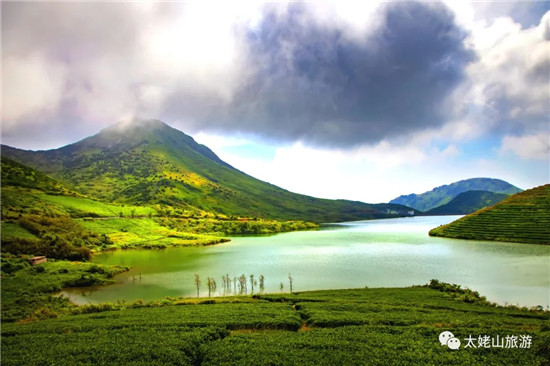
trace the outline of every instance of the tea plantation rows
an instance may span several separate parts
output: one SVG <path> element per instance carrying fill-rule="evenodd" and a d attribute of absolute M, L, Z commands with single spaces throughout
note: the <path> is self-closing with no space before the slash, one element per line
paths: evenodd
<path fill-rule="evenodd" d="M 434 286 L 396 289 L 362 289 L 306 292 L 290 294 L 219 298 L 198 304 L 187 302 L 175 302 L 158 307 L 124 308 L 87 314 L 71 315 L 30 323 L 2 324 L 2 365 L 304 365 L 442 365 L 547 365 L 550 361 L 550 328 L 548 311 L 493 307 L 474 293 L 436 282 Z M 463 347 L 469 336 L 528 336 L 532 341 L 528 347 Z M 439 343 L 438 336 L 443 331 L 450 331 L 464 343 L 459 349 L 453 350 Z"/>
<path fill-rule="evenodd" d="M 542 244 L 550 244 L 550 185 L 545 185 L 516 194 L 491 207 L 477 211 L 451 223 L 431 230 L 429 235 L 454 238 L 483 240 L 490 240 Z"/>

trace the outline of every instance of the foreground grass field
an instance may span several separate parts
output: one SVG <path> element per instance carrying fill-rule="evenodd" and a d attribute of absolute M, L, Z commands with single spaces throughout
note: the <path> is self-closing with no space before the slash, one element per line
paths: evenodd
<path fill-rule="evenodd" d="M 89 314 L 70 315 L 27 324 L 10 323 L 2 325 L 2 365 L 38 364 L 73 365 L 119 364 L 130 365 L 412 365 L 547 365 L 549 361 L 550 331 L 548 312 L 491 306 L 473 292 L 459 290 L 455 287 L 435 282 L 429 287 L 320 291 L 286 294 L 194 300 L 174 299 L 147 305 L 122 304 L 81 308 Z M 439 342 L 439 333 L 450 330 L 462 343 L 459 349 L 453 350 Z M 518 337 L 518 343 L 499 346 L 498 338 L 504 342 L 505 337 Z M 466 348 L 468 337 L 475 340 Z M 491 339 L 487 344 L 477 340 Z"/>

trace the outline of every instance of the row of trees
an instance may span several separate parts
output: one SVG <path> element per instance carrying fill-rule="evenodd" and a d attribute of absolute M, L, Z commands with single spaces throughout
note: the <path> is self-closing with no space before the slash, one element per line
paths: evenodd
<path fill-rule="evenodd" d="M 259 288 L 259 292 L 263 293 L 265 289 L 265 276 L 261 275 L 256 279 L 253 273 L 247 277 L 244 273 L 238 277 L 231 278 L 229 274 L 222 275 L 222 284 L 223 294 L 231 293 L 242 295 L 248 294 L 250 288 L 250 294 L 254 294 L 255 289 Z M 215 293 L 217 288 L 217 284 L 215 279 L 211 277 L 207 277 L 206 283 L 208 290 L 208 297 Z M 202 281 L 199 274 L 194 274 L 194 282 L 197 293 L 197 297 L 200 297 L 200 292 Z M 289 287 L 291 294 L 293 290 L 293 279 L 289 272 L 288 278 L 289 280 Z M 284 283 L 280 282 L 280 290 L 283 291 L 284 287 Z"/>

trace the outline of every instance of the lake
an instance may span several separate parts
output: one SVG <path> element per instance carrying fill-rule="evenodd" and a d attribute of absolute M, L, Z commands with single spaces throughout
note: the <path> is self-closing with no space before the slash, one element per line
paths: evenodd
<path fill-rule="evenodd" d="M 431 229 L 456 219 L 460 216 L 431 216 L 362 221 L 325 225 L 321 230 L 286 233 L 268 236 L 231 237 L 231 242 L 213 246 L 170 248 L 162 250 L 122 250 L 94 255 L 92 261 L 101 264 L 130 266 L 132 270 L 116 277 L 117 283 L 111 286 L 68 290 L 63 293 L 77 303 L 89 303 L 161 299 L 167 296 L 196 296 L 194 274 L 198 274 L 202 281 L 201 296 L 208 296 L 207 277 L 213 277 L 217 283 L 216 295 L 222 295 L 222 275 L 229 274 L 231 278 L 246 274 L 247 280 L 252 273 L 257 280 L 261 274 L 265 277 L 265 292 L 281 292 L 279 284 L 283 283 L 283 293 L 289 290 L 289 273 L 293 279 L 293 291 L 366 287 L 401 287 L 425 284 L 432 279 L 458 284 L 478 291 L 489 300 L 502 304 L 529 306 L 541 305 L 545 307 L 550 305 L 550 246 L 512 243 L 470 241 L 429 237 L 427 233 Z"/>

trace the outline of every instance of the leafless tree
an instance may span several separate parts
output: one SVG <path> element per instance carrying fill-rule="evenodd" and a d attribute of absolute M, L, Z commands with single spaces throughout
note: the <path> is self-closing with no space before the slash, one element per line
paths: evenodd
<path fill-rule="evenodd" d="M 238 278 L 239 282 L 239 294 L 246 294 L 247 292 L 247 283 L 246 276 L 243 274 Z"/>
<path fill-rule="evenodd" d="M 208 297 L 211 297 L 212 292 L 215 291 L 215 282 L 213 278 L 207 277 L 208 295 Z"/>
<path fill-rule="evenodd" d="M 195 274 L 194 277 L 194 281 L 197 291 L 197 297 L 200 297 L 199 293 L 201 282 L 200 278 L 198 274 Z"/>
<path fill-rule="evenodd" d="M 293 277 L 292 279 L 290 272 L 288 276 L 289 281 L 290 293 L 294 292 L 293 291 Z"/>
<path fill-rule="evenodd" d="M 259 280 L 259 284 L 261 294 L 265 289 L 264 284 L 265 279 L 264 275 L 260 275 Z"/>

